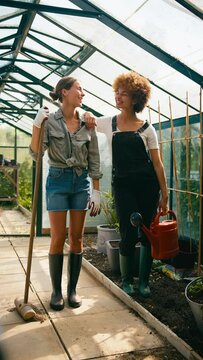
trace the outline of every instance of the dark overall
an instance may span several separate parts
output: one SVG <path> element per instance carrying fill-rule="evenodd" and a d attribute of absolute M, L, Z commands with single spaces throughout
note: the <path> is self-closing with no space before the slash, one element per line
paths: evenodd
<path fill-rule="evenodd" d="M 149 125 L 147 122 L 137 131 L 116 132 L 116 116 L 112 120 L 113 139 L 112 137 L 112 157 L 113 161 L 112 176 L 112 186 L 115 202 L 116 209 L 119 221 L 121 238 L 120 247 L 120 255 L 129 256 L 135 250 L 135 245 L 139 240 L 143 244 L 149 246 L 148 241 L 143 233 L 139 238 L 137 228 L 133 227 L 130 222 L 130 215 L 134 212 L 138 212 L 142 215 L 144 224 L 149 227 L 152 219 L 157 210 L 160 189 L 156 174 L 154 170 L 153 165 L 146 150 L 144 143 L 140 135 Z"/>

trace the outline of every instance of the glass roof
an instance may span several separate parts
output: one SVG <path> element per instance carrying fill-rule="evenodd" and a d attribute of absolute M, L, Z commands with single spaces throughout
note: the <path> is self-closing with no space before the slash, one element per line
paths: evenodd
<path fill-rule="evenodd" d="M 31 134 L 33 119 L 40 104 L 45 104 L 52 110 L 56 109 L 58 105 L 52 103 L 49 97 L 49 92 L 63 75 L 72 75 L 78 78 L 81 82 L 86 94 L 83 105 L 84 110 L 88 109 L 98 115 L 112 115 L 117 113 L 114 100 L 114 95 L 111 86 L 113 80 L 117 75 L 130 69 L 135 70 L 149 79 L 152 85 L 152 94 L 149 105 L 150 111 L 146 110 L 142 116 L 150 118 L 153 123 L 170 120 L 171 112 L 174 119 L 184 117 L 186 113 L 186 99 L 188 93 L 189 115 L 198 114 L 200 106 L 200 87 L 203 83 L 203 53 L 202 36 L 203 0 L 184 1 L 164 0 L 98 0 L 91 1 L 79 0 L 59 0 L 55 3 L 51 0 L 34 0 L 24 1 L 7 0 L 1 1 L 0 10 L 0 83 L 1 96 L 0 113 L 0 120 Z M 171 100 L 171 110 L 169 104 L 169 96 Z"/>

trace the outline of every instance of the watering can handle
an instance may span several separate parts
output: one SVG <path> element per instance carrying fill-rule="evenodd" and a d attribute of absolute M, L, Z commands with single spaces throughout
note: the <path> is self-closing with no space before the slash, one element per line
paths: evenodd
<path fill-rule="evenodd" d="M 160 211 L 155 217 L 153 221 L 155 223 L 159 223 L 159 220 L 161 216 L 164 216 L 162 211 Z M 167 215 L 170 214 L 171 214 L 174 220 L 177 220 L 175 213 L 171 210 L 168 210 Z"/>

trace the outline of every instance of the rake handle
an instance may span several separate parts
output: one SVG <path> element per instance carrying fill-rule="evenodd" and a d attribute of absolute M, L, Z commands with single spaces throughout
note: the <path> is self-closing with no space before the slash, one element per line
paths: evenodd
<path fill-rule="evenodd" d="M 27 267 L 26 276 L 25 286 L 24 297 L 24 303 L 28 303 L 28 298 L 30 282 L 30 278 L 32 259 L 33 247 L 35 232 L 36 215 L 37 211 L 38 194 L 39 190 L 40 178 L 41 170 L 42 158 L 43 144 L 44 130 L 45 122 L 44 120 L 41 126 L 41 127 L 39 143 L 39 147 L 37 159 L 36 164 L 36 174 L 34 188 L 34 192 L 32 208 L 31 224 L 30 229 L 30 235 L 28 253 Z"/>

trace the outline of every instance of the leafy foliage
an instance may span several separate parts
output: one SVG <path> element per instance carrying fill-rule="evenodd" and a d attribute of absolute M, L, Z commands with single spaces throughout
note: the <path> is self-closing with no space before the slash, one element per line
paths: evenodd
<path fill-rule="evenodd" d="M 14 188 L 13 184 L 9 181 L 8 180 L 6 176 L 2 173 L 0 173 L 0 197 L 13 197 L 15 195 L 14 192 Z M 12 176 L 12 174 L 9 175 Z M 11 170 L 12 172 L 12 169 Z"/>
<path fill-rule="evenodd" d="M 191 283 L 188 287 L 188 294 L 190 298 L 194 301 L 201 302 L 203 305 L 203 277 L 200 277 L 195 281 Z"/>
<path fill-rule="evenodd" d="M 114 228 L 117 230 L 118 230 L 119 224 L 118 225 L 118 220 L 116 212 L 114 200 L 111 191 L 106 191 L 102 193 L 102 195 L 101 208 L 105 216 L 106 220 L 106 224 L 108 224 L 110 228 Z"/>
<path fill-rule="evenodd" d="M 29 159 L 25 159 L 23 163 L 21 165 L 19 172 L 19 204 L 26 208 L 26 209 L 31 210 L 32 204 L 32 167 L 30 161 L 27 160 Z"/>

